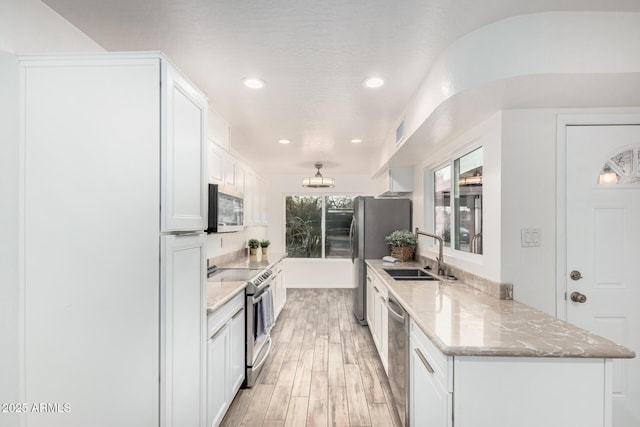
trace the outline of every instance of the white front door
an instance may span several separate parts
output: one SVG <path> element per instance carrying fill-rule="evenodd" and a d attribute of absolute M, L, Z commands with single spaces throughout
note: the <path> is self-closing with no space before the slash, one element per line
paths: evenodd
<path fill-rule="evenodd" d="M 567 189 L 567 237 L 566 312 L 568 321 L 628 347 L 640 354 L 640 226 L 640 125 L 566 126 Z M 613 407 L 614 427 L 640 426 L 640 358 L 614 360 Z M 602 178 L 613 182 L 606 184 L 600 182 L 600 177 L 606 165 L 608 174 Z"/>

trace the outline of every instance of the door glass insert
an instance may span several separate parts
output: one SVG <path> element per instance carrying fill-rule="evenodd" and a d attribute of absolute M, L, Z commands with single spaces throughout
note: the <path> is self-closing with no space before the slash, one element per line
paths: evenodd
<path fill-rule="evenodd" d="M 603 185 L 630 184 L 640 184 L 640 148 L 636 147 L 619 153 L 607 160 L 601 169 L 598 179 L 598 184 Z"/>
<path fill-rule="evenodd" d="M 353 196 L 326 196 L 325 201 L 325 258 L 348 258 L 351 252 L 349 236 L 350 226 L 353 215 Z"/>

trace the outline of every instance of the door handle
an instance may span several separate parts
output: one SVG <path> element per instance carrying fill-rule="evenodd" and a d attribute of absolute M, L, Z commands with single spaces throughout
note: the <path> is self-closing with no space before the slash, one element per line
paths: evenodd
<path fill-rule="evenodd" d="M 575 281 L 579 280 L 583 277 L 579 271 L 575 270 L 572 270 L 570 274 L 570 278 Z"/>
<path fill-rule="evenodd" d="M 574 302 L 580 303 L 584 303 L 588 300 L 587 299 L 586 295 L 576 291 L 575 291 L 570 294 L 570 299 Z"/>

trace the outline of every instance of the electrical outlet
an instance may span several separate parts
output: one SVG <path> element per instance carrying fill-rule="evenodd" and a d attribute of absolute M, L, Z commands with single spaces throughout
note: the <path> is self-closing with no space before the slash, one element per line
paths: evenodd
<path fill-rule="evenodd" d="M 541 232 L 540 228 L 521 228 L 521 247 L 541 247 Z"/>

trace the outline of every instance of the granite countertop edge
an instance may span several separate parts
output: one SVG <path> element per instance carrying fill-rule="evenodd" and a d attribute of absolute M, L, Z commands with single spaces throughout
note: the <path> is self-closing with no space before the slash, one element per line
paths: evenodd
<path fill-rule="evenodd" d="M 245 281 L 224 282 L 214 281 L 207 281 L 207 316 L 213 313 L 236 296 L 239 293 L 244 291 L 247 286 Z"/>
<path fill-rule="evenodd" d="M 382 268 L 422 268 L 422 265 L 414 261 L 392 264 L 377 260 L 365 260 L 369 265 L 428 338 L 447 356 L 541 357 L 552 358 L 632 358 L 636 356 L 632 350 L 543 312 L 513 300 L 501 300 L 477 290 L 461 282 L 451 282 L 395 281 Z M 498 321 L 475 323 L 471 320 L 478 311 L 467 312 L 463 309 L 459 311 L 456 326 L 460 328 L 469 327 L 475 330 L 476 336 L 495 337 L 499 343 L 486 345 L 477 345 L 463 341 L 454 343 L 440 335 L 434 328 L 436 314 L 427 308 L 418 306 L 418 302 L 408 300 L 407 296 L 416 294 L 423 296 L 435 294 L 443 290 L 452 301 L 458 300 L 460 308 L 470 301 L 477 302 L 478 307 L 500 315 Z"/>

